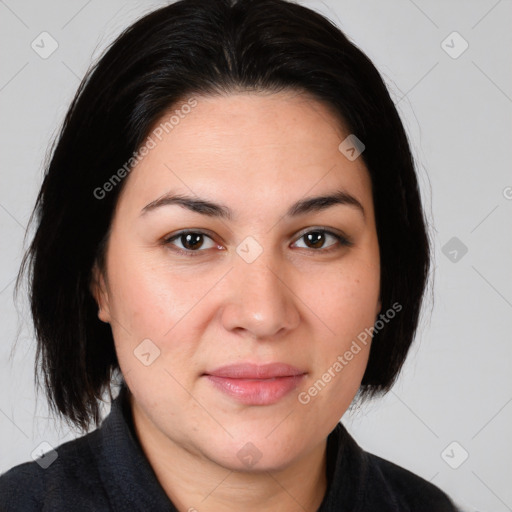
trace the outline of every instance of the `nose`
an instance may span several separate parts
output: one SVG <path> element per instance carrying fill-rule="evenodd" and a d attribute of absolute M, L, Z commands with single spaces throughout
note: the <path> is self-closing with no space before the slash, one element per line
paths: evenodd
<path fill-rule="evenodd" d="M 291 270 L 285 268 L 285 264 L 280 258 L 272 256 L 271 251 L 263 251 L 256 260 L 249 263 L 241 257 L 234 258 L 234 267 L 228 276 L 226 299 L 222 313 L 222 322 L 225 330 L 244 332 L 257 339 L 263 340 L 275 338 L 297 327 L 300 321 L 300 313 L 298 309 L 299 300 L 293 291 L 293 278 Z"/>

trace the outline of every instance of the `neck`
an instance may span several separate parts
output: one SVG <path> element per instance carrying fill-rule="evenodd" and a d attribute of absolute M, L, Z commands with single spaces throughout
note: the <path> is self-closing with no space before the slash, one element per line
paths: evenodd
<path fill-rule="evenodd" d="M 133 418 L 135 430 L 144 452 L 160 484 L 179 512 L 224 512 L 236 510 L 247 512 L 316 512 L 320 506 L 327 488 L 326 463 L 326 439 L 310 452 L 284 469 L 273 471 L 247 472 L 234 471 L 217 464 L 213 461 L 174 442 L 157 429 L 143 413 L 134 408 L 132 403 Z"/>

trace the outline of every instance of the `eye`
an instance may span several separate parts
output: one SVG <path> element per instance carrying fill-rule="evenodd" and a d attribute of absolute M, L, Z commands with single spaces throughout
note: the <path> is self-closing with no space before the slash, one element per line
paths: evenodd
<path fill-rule="evenodd" d="M 211 237 L 202 232 L 192 231 L 184 231 L 166 239 L 165 242 L 166 245 L 175 245 L 175 241 L 181 243 L 181 248 L 172 249 L 181 254 L 185 254 L 188 256 L 196 256 L 192 253 L 200 252 L 200 248 L 205 249 L 204 244 L 204 239 L 209 239 L 211 242 L 210 246 L 205 248 L 208 249 L 216 246 Z"/>
<path fill-rule="evenodd" d="M 345 237 L 322 228 L 317 228 L 302 234 L 298 240 L 304 239 L 306 242 L 306 249 L 313 249 L 318 251 L 316 252 L 330 252 L 338 249 L 342 246 L 351 246 L 354 244 Z M 328 238 L 334 239 L 334 242 L 328 245 L 327 248 L 322 248 Z"/>

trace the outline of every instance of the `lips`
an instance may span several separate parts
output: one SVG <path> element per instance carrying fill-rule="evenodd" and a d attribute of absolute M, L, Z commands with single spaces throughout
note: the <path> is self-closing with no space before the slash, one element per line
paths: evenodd
<path fill-rule="evenodd" d="M 244 363 L 242 364 L 232 365 L 220 367 L 216 369 L 206 373 L 207 375 L 237 379 L 268 379 L 282 377 L 287 377 L 300 375 L 306 373 L 306 372 L 295 367 L 284 363 L 271 363 L 262 365 L 258 365 L 249 363 Z"/>
<path fill-rule="evenodd" d="M 287 395 L 298 386 L 300 382 L 308 372 L 284 363 L 274 363 L 259 365 L 247 363 L 233 365 L 223 366 L 207 372 L 203 375 L 217 390 L 242 403 L 249 405 L 267 405 L 274 404 Z"/>

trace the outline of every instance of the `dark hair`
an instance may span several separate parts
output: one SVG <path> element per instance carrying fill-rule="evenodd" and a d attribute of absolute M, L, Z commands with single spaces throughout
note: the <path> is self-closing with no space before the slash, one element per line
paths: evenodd
<path fill-rule="evenodd" d="M 99 200 L 94 192 L 105 183 L 135 154 L 158 119 L 172 106 L 191 95 L 227 94 L 239 91 L 302 91 L 331 107 L 345 127 L 366 145 L 361 157 L 370 173 L 381 261 L 381 296 L 383 313 L 396 302 L 403 307 L 399 315 L 375 334 L 361 388 L 361 396 L 367 397 L 387 392 L 399 374 L 416 331 L 430 266 L 430 249 L 413 160 L 404 128 L 383 81 L 373 64 L 333 23 L 311 9 L 283 0 L 181 0 L 148 14 L 124 31 L 87 73 L 79 87 L 52 148 L 43 183 L 31 219 L 37 214 L 37 231 L 22 262 L 16 288 L 28 265 L 31 308 L 37 340 L 36 375 L 41 371 L 51 409 L 84 430 L 100 419 L 99 402 L 107 390 L 112 398 L 112 378 L 119 369 L 110 326 L 100 321 L 90 287 L 95 261 L 102 268 L 105 246 L 116 202 L 124 181 Z"/>

